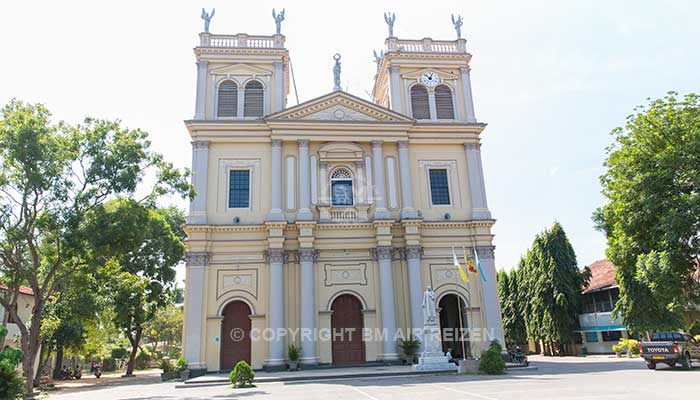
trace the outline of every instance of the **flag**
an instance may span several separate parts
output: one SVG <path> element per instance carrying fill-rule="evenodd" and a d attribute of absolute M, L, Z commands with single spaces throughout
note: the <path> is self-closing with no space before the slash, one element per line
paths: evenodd
<path fill-rule="evenodd" d="M 475 247 L 474 248 L 474 254 L 479 272 L 484 283 L 485 282 L 487 281 L 484 273 L 479 260 L 478 255 L 478 254 Z"/>
<path fill-rule="evenodd" d="M 468 272 L 475 274 L 479 274 L 477 269 L 473 262 L 466 252 L 466 249 L 463 245 L 463 254 L 465 262 Z"/>
<path fill-rule="evenodd" d="M 460 274 L 461 278 L 464 282 L 469 282 L 469 280 L 468 276 L 461 266 L 459 262 L 455 252 L 454 247 L 452 247 L 453 258 L 453 262 L 455 266 L 458 270 Z"/>

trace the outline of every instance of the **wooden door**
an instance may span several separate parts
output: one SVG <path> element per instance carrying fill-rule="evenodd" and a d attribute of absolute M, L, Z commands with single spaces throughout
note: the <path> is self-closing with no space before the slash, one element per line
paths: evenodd
<path fill-rule="evenodd" d="M 243 302 L 239 301 L 235 301 L 227 304 L 222 313 L 223 316 L 221 338 L 220 363 L 220 370 L 229 370 L 233 368 L 237 362 L 243 360 L 250 364 L 251 362 L 251 341 L 250 337 L 251 325 L 250 317 L 251 313 L 250 308 Z"/>
<path fill-rule="evenodd" d="M 364 344 L 362 338 L 363 320 L 362 309 L 362 305 L 358 298 L 349 294 L 344 294 L 335 299 L 332 305 L 333 314 L 331 318 L 332 338 L 332 363 L 336 365 L 343 364 L 359 364 L 364 362 Z"/>

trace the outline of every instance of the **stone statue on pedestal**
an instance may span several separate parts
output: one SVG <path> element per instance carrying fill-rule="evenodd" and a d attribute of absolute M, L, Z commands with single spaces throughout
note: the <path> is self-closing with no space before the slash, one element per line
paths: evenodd
<path fill-rule="evenodd" d="M 461 15 L 458 15 L 458 17 L 456 20 L 453 13 L 451 16 L 453 24 L 457 34 L 457 38 L 460 39 L 462 38 L 461 31 L 461 27 L 463 24 L 463 20 Z"/>
<path fill-rule="evenodd" d="M 389 37 L 394 37 L 393 28 L 395 20 L 395 13 L 386 13 L 385 11 L 384 16 L 385 22 L 387 23 L 389 31 Z"/>
<path fill-rule="evenodd" d="M 375 51 L 377 50 L 373 50 L 374 60 L 377 66 L 377 70 L 378 72 L 381 62 L 381 61 L 384 55 L 384 50 L 381 50 L 379 54 Z"/>
<path fill-rule="evenodd" d="M 204 31 L 205 33 L 209 33 L 209 28 L 211 19 L 214 17 L 215 13 L 215 7 L 210 14 L 207 13 L 203 7 L 201 17 L 204 21 Z"/>
<path fill-rule="evenodd" d="M 441 336 L 437 321 L 436 304 L 436 293 L 428 286 L 424 293 L 422 305 L 424 322 L 423 333 L 423 347 L 424 351 L 420 355 L 418 364 L 413 366 L 415 370 L 426 371 L 451 370 L 456 370 L 457 366 L 449 361 L 448 357 L 441 351 Z"/>
<path fill-rule="evenodd" d="M 336 53 L 333 57 L 334 61 L 335 59 L 335 64 L 333 69 L 334 79 L 334 90 L 342 90 L 341 85 L 341 80 L 340 76 L 341 72 L 341 66 L 340 61 L 341 57 L 340 54 Z"/>
<path fill-rule="evenodd" d="M 278 14 L 276 14 L 274 9 L 273 8 L 272 13 L 273 19 L 275 20 L 276 28 L 276 34 L 279 35 L 281 34 L 281 24 L 285 17 L 285 9 L 284 9 Z"/>

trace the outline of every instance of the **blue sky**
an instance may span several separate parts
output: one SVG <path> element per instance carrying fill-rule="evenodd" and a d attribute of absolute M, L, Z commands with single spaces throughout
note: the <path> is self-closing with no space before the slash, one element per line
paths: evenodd
<path fill-rule="evenodd" d="M 700 54 L 698 50 L 700 3 L 692 1 L 659 2 L 655 1 L 377 1 L 238 1 L 22 1 L 3 1 L 0 7 L 0 40 L 3 56 L 0 65 L 0 104 L 13 97 L 46 104 L 57 119 L 76 122 L 87 116 L 121 119 L 125 125 L 149 130 L 155 148 L 182 168 L 190 163 L 189 137 L 182 121 L 194 115 L 195 64 L 192 51 L 202 26 L 200 7 L 217 10 L 210 29 L 215 33 L 273 34 L 272 8 L 287 8 L 283 29 L 291 55 L 301 102 L 332 90 L 332 55 L 338 51 L 343 57 L 343 84 L 351 93 L 364 97 L 371 88 L 374 69 L 371 50 L 382 48 L 387 32 L 381 13 L 390 10 L 396 12 L 395 34 L 401 38 L 452 39 L 454 35 L 449 13 L 464 15 L 463 31 L 472 59 L 472 81 L 477 119 L 489 124 L 483 135 L 483 155 L 489 206 L 498 221 L 494 230 L 498 268 L 512 268 L 531 243 L 535 235 L 556 220 L 564 225 L 582 266 L 604 257 L 605 238 L 592 227 L 591 212 L 603 203 L 598 180 L 612 128 L 622 125 L 635 106 L 674 90 L 684 93 L 700 91 Z"/>

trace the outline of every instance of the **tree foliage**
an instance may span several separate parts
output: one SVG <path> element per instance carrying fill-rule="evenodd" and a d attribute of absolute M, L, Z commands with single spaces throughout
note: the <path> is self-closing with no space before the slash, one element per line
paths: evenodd
<path fill-rule="evenodd" d="M 608 203 L 594 212 L 594 222 L 607 236 L 607 257 L 617 266 L 616 277 L 620 290 L 620 298 L 614 311 L 632 331 L 638 333 L 659 329 L 677 329 L 685 325 L 679 314 L 680 307 L 700 299 L 699 283 L 692 279 L 692 273 L 700 263 L 700 147 L 700 96 L 692 93 L 680 99 L 676 93 L 670 92 L 664 98 L 651 101 L 648 106 L 637 107 L 633 115 L 628 116 L 624 128 L 617 128 L 612 131 L 614 142 L 607 150 L 606 171 L 600 178 Z M 653 297 L 654 288 L 662 288 Z"/>
<path fill-rule="evenodd" d="M 504 319 L 504 329 L 511 343 L 522 343 L 528 338 L 538 341 L 544 346 L 545 354 L 552 354 L 561 349 L 565 352 L 567 344 L 571 342 L 571 334 L 578 326 L 577 316 L 580 306 L 580 293 L 590 277 L 589 269 L 582 271 L 578 268 L 575 253 L 561 225 L 556 221 L 551 228 L 537 235 L 530 249 L 521 259 L 517 269 L 508 274 L 502 271 L 499 283 Z"/>
<path fill-rule="evenodd" d="M 23 365 L 27 392 L 32 392 L 36 357 L 39 347 L 46 306 L 58 283 L 75 274 L 93 274 L 97 254 L 85 252 L 86 233 L 83 229 L 83 222 L 88 215 L 113 198 L 131 199 L 142 204 L 153 204 L 158 197 L 172 192 L 191 197 L 193 191 L 186 179 L 187 173 L 179 171 L 151 149 L 145 132 L 122 127 L 119 122 L 87 118 L 82 124 L 51 123 L 49 110 L 40 105 L 31 105 L 12 100 L 0 112 L 0 272 L 0 282 L 10 288 L 0 295 L 0 302 L 16 322 L 21 335 L 21 346 L 25 354 Z M 33 290 L 35 302 L 30 320 L 25 321 L 18 315 L 17 306 L 20 285 L 27 285 Z M 154 177 L 152 186 L 147 190 L 141 183 L 147 174 Z M 137 192 L 144 194 L 137 200 Z"/>

